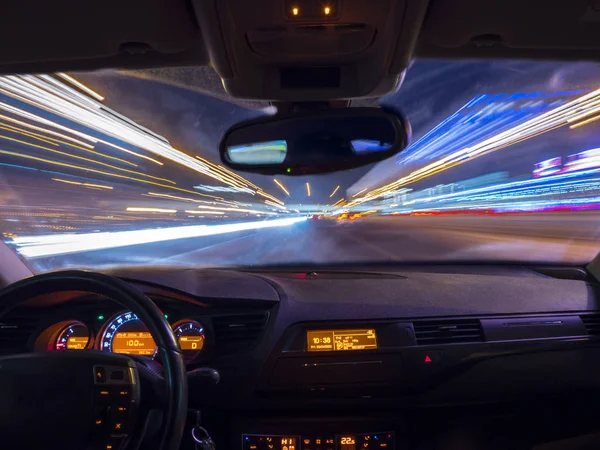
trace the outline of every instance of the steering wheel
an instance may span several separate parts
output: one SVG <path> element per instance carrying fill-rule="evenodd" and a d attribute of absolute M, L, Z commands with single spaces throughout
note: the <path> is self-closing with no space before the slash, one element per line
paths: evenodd
<path fill-rule="evenodd" d="M 171 328 L 156 305 L 142 293 L 120 279 L 99 273 L 71 270 L 42 274 L 21 280 L 0 291 L 0 317 L 23 302 L 40 295 L 63 291 L 84 291 L 108 297 L 137 315 L 148 328 L 157 346 L 157 358 L 162 362 L 164 382 L 161 395 L 145 394 L 144 375 L 129 356 L 96 351 L 50 352 L 19 354 L 0 358 L 0 434 L 2 442 L 10 442 L 12 448 L 67 448 L 80 449 L 133 450 L 137 449 L 149 428 L 156 428 L 157 415 L 163 414 L 159 439 L 153 438 L 160 450 L 176 450 L 182 438 L 187 412 L 187 375 L 184 360 Z M 144 395 L 144 408 L 139 406 Z"/>

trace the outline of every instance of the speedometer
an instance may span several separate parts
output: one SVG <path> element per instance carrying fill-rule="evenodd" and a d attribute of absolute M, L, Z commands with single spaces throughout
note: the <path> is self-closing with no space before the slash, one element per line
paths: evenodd
<path fill-rule="evenodd" d="M 157 347 L 146 325 L 133 312 L 126 312 L 118 315 L 113 318 L 107 323 L 101 336 L 100 345 L 100 350 L 109 352 L 134 355 L 152 356 L 155 354 Z"/>

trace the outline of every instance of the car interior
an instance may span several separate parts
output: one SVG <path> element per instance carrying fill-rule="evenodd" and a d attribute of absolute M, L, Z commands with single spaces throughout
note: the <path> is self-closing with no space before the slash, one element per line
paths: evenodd
<path fill-rule="evenodd" d="M 0 240 L 0 438 L 0 448 L 27 449 L 377 450 L 600 449 L 600 428 L 593 405 L 600 396 L 600 257 L 585 264 L 470 263 L 410 264 L 344 264 L 215 268 L 143 265 L 94 271 L 73 269 L 36 273 Z M 273 107 L 289 116 L 333 121 L 354 106 L 378 109 L 368 117 L 387 118 L 395 138 L 374 138 L 390 156 L 384 142 L 397 140 L 393 153 L 407 145 L 411 132 L 403 117 L 377 107 L 375 100 L 400 88 L 414 61 L 468 59 L 600 61 L 600 3 L 596 0 L 549 1 L 399 0 L 142 0 L 90 2 L 61 0 L 5 3 L 0 19 L 0 75 L 118 69 L 190 87 L 234 103 Z M 241 149 L 232 130 L 225 165 L 240 168 L 235 151 Z M 330 169 L 304 159 L 297 173 L 319 173 Z M 280 173 L 264 165 L 247 171 Z"/>

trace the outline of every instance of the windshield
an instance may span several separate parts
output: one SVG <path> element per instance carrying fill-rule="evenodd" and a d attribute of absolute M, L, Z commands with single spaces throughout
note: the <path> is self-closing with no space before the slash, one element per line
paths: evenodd
<path fill-rule="evenodd" d="M 365 168 L 319 176 L 300 177 L 256 175 L 232 172 L 220 164 L 217 148 L 220 137 L 230 125 L 274 111 L 260 102 L 236 102 L 222 94 L 201 91 L 216 76 L 204 70 L 205 78 L 195 69 L 172 69 L 163 71 L 79 73 L 0 77 L 0 230 L 4 242 L 36 272 L 68 267 L 95 268 L 118 265 L 253 266 L 271 265 L 441 261 L 521 261 L 582 263 L 591 260 L 600 248 L 598 235 L 600 198 L 600 65 L 589 63 L 559 63 L 512 61 L 420 61 L 413 63 L 400 90 L 380 99 L 355 101 L 355 105 L 391 105 L 405 112 L 413 127 L 412 145 L 395 157 Z"/>

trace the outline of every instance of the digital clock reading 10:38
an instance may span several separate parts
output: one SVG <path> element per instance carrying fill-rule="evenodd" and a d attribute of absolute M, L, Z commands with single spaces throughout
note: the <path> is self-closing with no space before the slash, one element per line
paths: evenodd
<path fill-rule="evenodd" d="M 378 349 L 375 329 L 352 329 L 350 330 L 311 330 L 307 331 L 307 347 L 309 352 L 328 351 L 340 351 L 357 350 Z"/>

